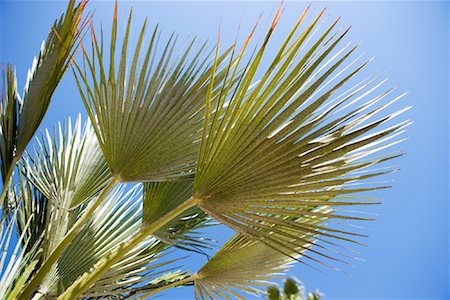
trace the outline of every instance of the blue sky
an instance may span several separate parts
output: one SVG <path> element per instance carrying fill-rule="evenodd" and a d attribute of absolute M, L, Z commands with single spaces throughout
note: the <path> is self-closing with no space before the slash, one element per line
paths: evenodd
<path fill-rule="evenodd" d="M 377 221 L 363 224 L 370 237 L 364 241 L 369 247 L 358 249 L 365 261 L 351 261 L 353 267 L 344 269 L 348 275 L 324 269 L 325 274 L 298 265 L 289 274 L 302 280 L 310 291 L 318 287 L 330 300 L 343 299 L 449 299 L 449 188 L 449 2 L 439 2 L 362 2 L 313 2 L 311 17 L 326 6 L 328 18 L 342 17 L 342 25 L 352 25 L 348 41 L 361 42 L 360 53 L 365 52 L 367 57 L 376 56 L 370 70 L 385 70 L 389 85 L 400 84 L 400 91 L 410 91 L 400 105 L 414 105 L 405 117 L 413 121 L 406 135 L 409 139 L 399 147 L 408 154 L 395 162 L 402 170 L 394 175 L 393 189 L 371 194 L 383 200 L 383 204 L 370 210 L 378 214 Z M 134 23 L 138 28 L 145 16 L 149 16 L 150 26 L 158 22 L 166 34 L 176 30 L 182 38 L 197 35 L 204 39 L 216 40 L 219 23 L 224 44 L 234 41 L 237 28 L 242 19 L 242 32 L 248 32 L 262 12 L 262 26 L 267 25 L 278 2 L 187 2 L 162 2 L 140 1 L 132 4 L 135 14 Z M 53 21 L 64 11 L 65 3 L 57 1 L 48 2 L 0 1 L 0 61 L 15 63 L 20 87 L 24 85 L 27 71 Z M 42 126 L 47 128 L 68 115 L 74 117 L 80 112 L 86 116 L 72 76 L 69 72 L 57 90 Z M 285 2 L 285 10 L 275 39 L 284 35 L 309 2 Z M 113 1 L 93 1 L 88 6 L 95 11 L 94 22 L 102 21 L 108 29 L 112 15 Z M 194 299 L 191 288 L 182 288 L 167 293 L 162 299 Z M 131 6 L 131 2 L 120 2 L 120 28 L 125 26 L 125 16 Z M 210 232 L 218 239 L 224 241 L 231 233 L 226 229 L 218 228 Z M 194 270 L 205 260 L 201 257 L 187 264 Z"/>

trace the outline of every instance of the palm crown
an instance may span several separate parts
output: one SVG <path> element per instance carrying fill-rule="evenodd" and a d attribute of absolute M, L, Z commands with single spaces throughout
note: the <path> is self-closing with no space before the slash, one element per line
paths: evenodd
<path fill-rule="evenodd" d="M 145 298 L 172 287 L 193 284 L 198 299 L 244 298 L 243 294 L 259 292 L 296 262 L 315 267 L 319 264 L 335 269 L 351 249 L 344 244 L 360 242 L 360 234 L 345 228 L 331 226 L 334 220 L 368 220 L 341 207 L 378 203 L 360 193 L 387 187 L 368 179 L 392 172 L 392 168 L 377 166 L 402 154 L 384 150 L 402 141 L 401 135 L 409 121 L 396 123 L 391 120 L 407 109 L 391 112 L 390 106 L 403 96 L 394 96 L 394 89 L 381 90 L 385 81 L 378 75 L 357 79 L 369 62 L 355 56 L 358 46 L 342 45 L 348 30 L 337 30 L 338 19 L 323 30 L 318 28 L 323 12 L 309 24 L 304 25 L 305 10 L 266 67 L 262 62 L 280 17 L 279 9 L 261 43 L 252 49 L 254 30 L 241 46 L 222 47 L 220 38 L 214 46 L 193 39 L 181 48 L 174 34 L 163 43 L 157 26 L 152 30 L 148 44 L 144 43 L 147 27 L 145 21 L 132 51 L 129 45 L 132 17 L 130 13 L 122 43 L 117 38 L 117 3 L 115 7 L 109 46 L 91 29 L 89 48 L 80 42 L 93 15 L 84 13 L 86 4 L 70 1 L 66 13 L 55 23 L 30 73 L 23 97 L 19 95 L 13 66 L 8 65 L 4 73 L 4 91 L 1 104 L 1 155 L 3 216 L 1 224 L 3 257 L 0 261 L 0 293 L 4 299 L 137 298 Z M 68 120 L 41 134 L 32 150 L 27 145 L 41 122 L 57 84 L 70 65 L 90 120 Z M 164 257 L 173 247 L 192 253 L 204 253 L 215 244 L 196 230 L 214 224 L 213 219 L 229 227 L 237 233 L 196 272 L 173 270 L 175 260 Z M 79 49 L 84 59 L 77 61 L 73 56 Z M 15 231 L 19 236 L 16 242 L 11 238 Z M 125 187 L 125 182 L 133 182 L 133 188 Z"/>

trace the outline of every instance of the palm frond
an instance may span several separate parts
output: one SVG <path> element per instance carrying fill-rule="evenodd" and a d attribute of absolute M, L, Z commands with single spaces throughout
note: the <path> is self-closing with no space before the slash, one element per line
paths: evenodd
<path fill-rule="evenodd" d="M 182 249 L 203 253 L 202 248 L 210 248 L 210 240 L 199 235 L 196 231 L 203 227 L 211 225 L 209 216 L 197 207 L 192 207 L 169 222 L 156 231 L 153 235 L 162 241 L 166 243 Z M 143 221 L 145 226 L 154 222 L 163 217 L 169 212 L 192 196 L 193 184 L 193 180 L 182 180 L 180 181 L 174 181 L 154 182 L 144 183 L 143 212 Z"/>
<path fill-rule="evenodd" d="M 348 30 L 340 33 L 334 31 L 337 21 L 322 32 L 317 30 L 316 25 L 322 14 L 303 31 L 298 33 L 305 12 L 286 39 L 268 68 L 260 70 L 260 64 L 279 18 L 277 14 L 262 44 L 248 62 L 244 73 L 239 76 L 239 84 L 234 86 L 230 83 L 236 79 L 229 77 L 220 82 L 221 91 L 216 107 L 211 105 L 211 98 L 207 99 L 204 129 L 194 186 L 194 198 L 200 208 L 219 221 L 246 236 L 261 241 L 268 246 L 291 256 L 306 241 L 299 237 L 314 235 L 321 232 L 326 238 L 350 241 L 357 235 L 351 232 L 335 230 L 323 226 L 295 222 L 299 218 L 326 218 L 360 220 L 366 219 L 327 212 L 318 212 L 311 209 L 323 206 L 336 206 L 367 204 L 372 202 L 352 198 L 353 194 L 385 187 L 369 183 L 366 179 L 385 174 L 392 170 L 377 171 L 373 166 L 399 156 L 399 153 L 388 153 L 379 157 L 372 155 L 401 141 L 398 137 L 409 122 L 403 122 L 387 127 L 388 122 L 404 110 L 379 116 L 400 97 L 386 103 L 380 102 L 390 95 L 393 89 L 380 92 L 383 81 L 376 77 L 348 86 L 369 62 L 351 58 L 358 46 L 340 46 Z M 325 248 L 315 251 L 322 259 L 313 259 L 321 264 L 323 258 L 335 259 L 325 253 Z M 257 70 L 262 72 L 262 78 L 254 83 Z M 223 111 L 221 117 L 211 114 L 212 110 Z M 244 57 L 247 42 L 237 56 Z M 229 68 L 239 68 L 239 64 L 232 64 Z M 342 95 L 332 98 L 338 91 L 342 91 Z M 313 34 L 318 32 L 319 36 L 313 39 Z"/>
<path fill-rule="evenodd" d="M 20 155 L 24 150 L 36 131 L 43 118 L 48 107 L 52 96 L 57 86 L 68 67 L 72 61 L 80 42 L 83 30 L 90 18 L 84 19 L 82 15 L 87 2 L 83 1 L 77 5 L 75 0 L 70 0 L 65 13 L 54 24 L 48 35 L 47 39 L 42 44 L 39 56 L 34 59 L 32 67 L 29 71 L 27 82 L 25 86 L 22 105 L 21 105 L 18 129 L 17 146 L 17 151 Z"/>
<path fill-rule="evenodd" d="M 210 70 L 207 43 L 202 44 L 197 50 L 195 38 L 187 44 L 176 57 L 177 38 L 173 34 L 164 46 L 161 54 L 157 50 L 160 46 L 160 35 L 158 27 L 154 29 L 147 49 L 143 50 L 143 42 L 146 31 L 146 21 L 143 25 L 129 67 L 127 63 L 129 57 L 128 50 L 132 16 L 131 12 L 128 20 L 118 66 L 116 66 L 117 4 L 116 4 L 111 36 L 109 70 L 104 59 L 103 40 L 99 43 L 93 33 L 92 52 L 90 56 L 85 52 L 84 69 L 78 66 L 76 74 L 81 95 L 93 124 L 106 159 L 114 176 L 122 181 L 156 181 L 191 176 L 194 171 L 202 124 L 204 101 L 207 93 Z M 143 59 L 142 65 L 138 65 L 139 59 Z M 228 50 L 219 60 L 223 60 Z"/>
<path fill-rule="evenodd" d="M 35 146 L 33 155 L 27 155 L 23 160 L 23 172 L 36 188 L 51 201 L 52 205 L 58 208 L 72 209 L 77 206 L 94 198 L 104 189 L 111 177 L 108 166 L 99 145 L 93 129 L 89 121 L 82 125 L 80 114 L 73 125 L 70 118 L 62 124 L 58 123 L 54 130 L 53 137 L 47 130 L 42 134 L 37 146 Z"/>
<path fill-rule="evenodd" d="M 16 241 L 14 236 L 15 230 L 15 223 L 17 216 L 17 212 L 11 217 L 11 222 L 7 222 L 5 218 L 0 221 L 0 248 L 2 252 L 0 256 L 0 295 L 2 295 L 3 299 L 16 299 L 16 297 L 20 291 L 20 289 L 37 264 L 42 251 L 39 250 L 39 246 L 40 242 L 38 241 L 30 247 L 32 241 L 31 237 L 26 235 L 27 229 L 30 225 L 33 218 L 31 215 L 22 231 L 22 233 Z M 24 249 L 30 249 L 27 251 Z"/>
<path fill-rule="evenodd" d="M 80 115 L 73 126 L 70 119 L 63 124 L 59 123 L 55 128 L 53 136 L 47 131 L 42 135 L 35 148 L 34 155 L 29 154 L 22 159 L 22 171 L 26 176 L 29 182 L 48 200 L 49 204 L 42 204 L 26 203 L 25 207 L 39 209 L 34 213 L 41 217 L 48 215 L 43 224 L 45 228 L 44 247 L 44 255 L 46 259 L 65 236 L 78 217 L 80 210 L 74 209 L 78 205 L 96 198 L 108 183 L 110 179 L 110 172 L 97 141 L 95 134 L 89 122 L 82 127 Z M 38 206 L 45 206 L 46 211 L 41 211 Z"/>
<path fill-rule="evenodd" d="M 141 189 L 137 186 L 126 192 L 123 186 L 116 188 L 99 208 L 69 246 L 63 253 L 50 273 L 47 278 L 41 286 L 40 291 L 46 294 L 60 293 L 78 277 L 94 265 L 101 258 L 118 245 L 131 236 L 139 229 L 141 221 Z M 72 212 L 75 214 L 82 214 L 82 207 Z M 72 263 L 77 260 L 77 264 Z"/>
<path fill-rule="evenodd" d="M 90 269 L 102 258 L 131 237 L 138 231 L 141 225 L 142 201 L 142 188 L 137 185 L 127 191 L 124 186 L 116 188 L 90 219 L 88 223 L 81 231 L 59 259 L 39 288 L 40 293 L 48 297 L 53 297 L 58 295 L 74 282 L 78 277 Z M 163 259 L 167 246 L 153 237 L 149 237 L 144 240 L 100 277 L 95 284 L 83 293 L 83 297 L 93 298 L 103 296 L 124 295 L 136 292 L 138 288 L 143 286 L 156 279 L 162 272 L 167 271 L 167 265 L 176 261 L 176 259 Z"/>
<path fill-rule="evenodd" d="M 200 269 L 194 277 L 195 291 L 197 299 L 229 299 L 233 298 L 242 299 L 246 299 L 241 293 L 254 294 L 265 292 L 259 288 L 270 286 L 272 281 L 285 275 L 286 272 L 295 261 L 302 261 L 307 257 L 306 251 L 311 249 L 317 242 L 317 234 L 312 234 L 304 233 L 298 236 L 294 240 L 303 242 L 290 252 L 285 252 L 281 247 L 275 248 L 267 245 L 263 242 L 252 239 L 241 234 L 237 233 Z M 325 217 L 315 217 L 311 218 L 303 217 L 295 220 L 295 224 L 316 225 L 323 224 L 329 219 Z M 326 206 L 312 210 L 317 213 L 328 214 L 332 209 Z M 277 226 L 274 226 L 272 234 L 275 234 Z"/>
<path fill-rule="evenodd" d="M 17 215 L 15 221 L 17 228 L 18 235 L 24 235 L 24 239 L 22 241 L 22 247 L 24 247 L 26 252 L 30 252 L 32 247 L 37 243 L 42 241 L 46 228 L 49 217 L 49 200 L 27 180 L 26 180 L 19 171 L 18 178 L 18 183 L 13 190 L 14 195 L 13 200 L 14 206 L 14 210 Z"/>
<path fill-rule="evenodd" d="M 229 299 L 234 298 L 241 299 L 245 299 L 241 293 L 254 294 L 263 292 L 257 287 L 265 287 L 270 285 L 269 281 L 274 280 L 284 274 L 290 264 L 294 261 L 286 256 L 258 241 L 252 240 L 240 234 L 236 234 L 199 270 L 194 278 L 196 299 Z M 309 243 L 303 247 L 310 247 Z"/>
<path fill-rule="evenodd" d="M 1 139 L 0 146 L 2 182 L 7 182 L 7 178 L 11 173 L 10 169 L 15 164 L 13 162 L 16 149 L 17 118 L 21 100 L 17 88 L 17 80 L 15 72 L 12 65 L 8 63 L 6 70 L 3 70 L 3 85 L 4 89 L 1 102 L 0 103 L 0 137 Z"/>
<path fill-rule="evenodd" d="M 6 196 L 9 190 L 10 182 L 15 165 L 22 155 L 41 122 L 47 110 L 54 92 L 63 75 L 71 62 L 79 44 L 83 31 L 89 18 L 83 19 L 82 15 L 87 1 L 83 1 L 77 5 L 75 0 L 70 0 L 65 13 L 54 24 L 40 50 L 39 56 L 34 58 L 32 67 L 29 71 L 22 99 L 17 91 L 17 85 L 15 73 L 12 66 L 8 64 L 3 87 L 5 91 L 0 106 L 0 142 L 1 168 L 3 184 L 3 191 L 1 197 L 6 212 L 8 204 Z"/>

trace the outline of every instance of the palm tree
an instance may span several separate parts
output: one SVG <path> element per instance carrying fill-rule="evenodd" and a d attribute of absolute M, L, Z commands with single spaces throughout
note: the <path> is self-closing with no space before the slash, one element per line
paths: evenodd
<path fill-rule="evenodd" d="M 305 294 L 303 285 L 295 280 L 290 278 L 289 278 L 284 281 L 284 285 L 282 290 L 275 286 L 272 286 L 267 289 L 267 296 L 269 300 L 318 300 L 322 299 L 322 295 L 319 291 L 309 292 L 306 296 Z"/>
<path fill-rule="evenodd" d="M 408 108 L 390 112 L 390 107 L 404 95 L 393 97 L 395 89 L 381 90 L 385 81 L 377 73 L 362 80 L 357 79 L 369 62 L 355 56 L 359 46 L 341 45 L 348 30 L 337 30 L 338 19 L 320 30 L 323 11 L 309 24 L 304 24 L 307 8 L 287 36 L 268 66 L 262 63 L 280 17 L 279 9 L 261 44 L 253 46 L 253 30 L 242 45 L 221 46 L 220 37 L 215 44 L 201 43 L 195 38 L 180 48 L 176 34 L 163 41 L 158 26 L 151 31 L 148 44 L 144 45 L 147 28 L 145 21 L 132 52 L 129 44 L 132 16 L 130 12 L 123 40 L 117 38 L 117 2 L 115 6 L 109 45 L 91 28 L 89 47 L 81 44 L 93 14 L 84 14 L 86 3 L 71 0 L 65 13 L 54 25 L 31 70 L 23 97 L 18 94 L 14 68 L 9 64 L 4 73 L 4 92 L 1 104 L 1 154 L 3 217 L 1 223 L 0 295 L 5 299 L 145 298 L 173 287 L 193 285 L 197 299 L 242 298 L 244 293 L 260 293 L 269 281 L 285 273 L 295 261 L 313 267 L 321 265 L 334 269 L 347 255 L 336 248 L 353 251 L 340 243 L 360 243 L 361 234 L 332 225 L 334 220 L 356 221 L 369 220 L 340 207 L 377 204 L 363 193 L 388 187 L 369 179 L 390 173 L 394 169 L 380 165 L 403 154 L 384 150 L 402 141 L 400 136 L 409 122 L 396 123 L 392 120 Z M 43 118 L 57 84 L 70 65 L 90 120 L 66 120 L 56 125 L 52 133 L 44 131 L 33 148 L 27 146 Z M 228 226 L 236 232 L 197 272 L 173 269 L 177 259 L 170 259 L 165 255 L 174 248 L 195 255 L 214 249 L 215 244 L 202 236 L 197 230 L 218 223 Z M 82 56 L 81 61 L 74 58 L 78 49 Z"/>

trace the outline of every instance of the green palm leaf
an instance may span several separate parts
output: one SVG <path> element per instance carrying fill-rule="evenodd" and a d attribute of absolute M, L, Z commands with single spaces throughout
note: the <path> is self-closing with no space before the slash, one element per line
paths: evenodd
<path fill-rule="evenodd" d="M 40 287 L 39 290 L 49 296 L 57 296 L 69 286 L 79 276 L 88 270 L 107 253 L 129 238 L 139 229 L 141 222 L 141 189 L 138 185 L 126 192 L 124 187 L 115 189 L 89 220 L 87 225 L 83 228 L 59 259 L 47 278 Z M 148 263 L 156 259 L 157 255 L 161 248 L 154 239 L 141 244 L 129 254 L 118 264 L 102 277 L 96 284 L 100 285 L 104 291 L 120 287 L 119 280 L 124 281 L 136 271 L 136 266 L 123 270 L 127 265 L 132 266 L 135 260 L 141 268 L 147 267 Z M 118 271 L 120 276 L 111 278 L 112 274 L 117 275 Z M 94 286 L 89 292 L 96 290 L 98 286 Z M 82 213 L 80 208 L 77 213 Z M 126 270 L 131 273 L 128 276 Z M 77 264 L 72 263 L 77 260 Z"/>
<path fill-rule="evenodd" d="M 88 21 L 82 17 L 86 2 L 84 1 L 77 5 L 74 0 L 70 0 L 66 12 L 54 24 L 42 46 L 38 57 L 34 59 L 32 67 L 29 71 L 22 99 L 17 91 L 17 85 L 15 75 L 11 65 L 8 65 L 6 79 L 4 83 L 5 92 L 0 107 L 0 137 L 1 165 L 2 177 L 4 186 L 1 198 L 4 203 L 4 207 L 7 208 L 6 194 L 9 188 L 9 183 L 16 163 L 20 158 L 29 142 L 39 126 L 47 110 L 54 92 L 63 75 L 69 66 L 78 47 L 84 28 Z"/>
<path fill-rule="evenodd" d="M 86 0 L 77 5 L 74 0 L 70 0 L 65 13 L 54 24 L 48 35 L 47 39 L 43 42 L 39 56 L 34 60 L 32 68 L 29 70 L 27 82 L 24 89 L 23 102 L 20 112 L 19 125 L 18 124 L 17 151 L 19 154 L 23 152 L 40 124 L 50 103 L 51 98 L 55 90 L 63 75 L 72 61 L 78 47 L 83 30 L 89 20 L 83 19 L 82 14 L 86 4 Z"/>
<path fill-rule="evenodd" d="M 4 184 L 7 180 L 8 174 L 13 171 L 10 171 L 11 166 L 15 164 L 14 159 L 16 141 L 17 123 L 17 116 L 20 103 L 20 97 L 17 88 L 17 80 L 14 69 L 11 64 L 7 64 L 7 71 L 3 70 L 3 84 L 4 90 L 0 104 L 0 119 L 1 125 L 0 136 L 1 140 L 0 145 L 2 181 Z"/>
<path fill-rule="evenodd" d="M 1 294 L 4 300 L 15 299 L 26 280 L 38 263 L 42 251 L 39 250 L 39 241 L 29 247 L 32 242 L 32 238 L 26 234 L 33 218 L 33 216 L 29 218 L 22 230 L 22 232 L 17 241 L 18 242 L 13 243 L 14 226 L 17 216 L 16 212 L 12 217 L 10 222 L 3 218 L 0 223 L 0 248 L 2 252 L 0 256 L 0 296 Z"/>
<path fill-rule="evenodd" d="M 194 280 L 196 297 L 198 299 L 229 299 L 233 298 L 242 299 L 246 299 L 241 293 L 254 294 L 263 293 L 262 287 L 267 287 L 273 285 L 269 282 L 286 275 L 285 274 L 294 261 L 299 261 L 305 263 L 303 260 L 308 257 L 307 251 L 312 249 L 318 239 L 317 234 L 310 234 L 305 232 L 293 239 L 297 241 L 302 241 L 302 244 L 298 244 L 296 248 L 287 253 L 279 248 L 273 248 L 260 241 L 258 241 L 240 234 L 236 234 L 193 276 Z M 320 217 L 310 218 L 304 217 L 295 220 L 295 224 L 301 224 L 314 226 L 325 223 L 328 219 L 327 217 Z M 325 215 L 331 213 L 332 209 L 326 206 L 313 210 L 313 212 Z M 274 232 L 277 226 L 273 226 Z"/>
<path fill-rule="evenodd" d="M 268 246 L 291 256 L 305 241 L 301 236 L 310 236 L 320 232 L 330 239 L 350 240 L 345 235 L 355 236 L 350 232 L 335 230 L 318 225 L 295 222 L 299 218 L 326 218 L 364 220 L 356 217 L 312 211 L 314 207 L 368 204 L 372 202 L 352 199 L 349 195 L 384 187 L 371 184 L 358 186 L 366 179 L 385 174 L 390 171 L 377 171 L 373 166 L 396 157 L 396 153 L 376 157 L 371 155 L 399 142 L 397 137 L 408 123 L 404 122 L 386 128 L 384 124 L 403 111 L 380 116 L 396 99 L 380 106 L 379 102 L 391 93 L 392 89 L 374 96 L 382 82 L 376 78 L 352 85 L 347 90 L 343 89 L 368 64 L 350 58 L 357 47 L 344 46 L 337 48 L 347 32 L 339 33 L 334 31 L 337 21 L 332 24 L 307 46 L 309 40 L 321 15 L 302 32 L 298 33 L 302 18 L 290 33 L 267 69 L 260 70 L 260 63 L 278 20 L 277 14 L 262 45 L 256 50 L 245 71 L 239 78 L 239 84 L 233 87 L 231 77 L 220 82 L 222 91 L 215 107 L 211 105 L 211 98 L 207 98 L 207 107 L 211 107 L 206 113 L 202 140 L 194 186 L 194 198 L 198 206 L 217 220 L 246 236 L 259 240 Z M 335 259 L 320 249 L 316 251 L 321 259 L 312 259 L 321 263 L 323 258 Z M 261 79 L 252 85 L 257 70 L 264 74 Z M 213 108 L 219 111 L 224 111 L 220 118 L 211 114 Z M 238 56 L 242 58 L 246 49 L 246 43 Z M 341 90 L 342 94 L 333 99 L 334 95 Z M 239 68 L 238 63 L 228 68 Z M 368 99 L 360 105 L 361 99 Z"/>
<path fill-rule="evenodd" d="M 246 299 L 241 293 L 254 294 L 263 293 L 262 287 L 266 287 L 271 285 L 269 281 L 279 278 L 286 272 L 294 260 L 274 249 L 267 246 L 263 243 L 248 238 L 240 234 L 237 234 L 229 241 L 199 270 L 194 278 L 196 299 L 229 299 L 233 298 L 242 299 Z M 301 252 L 312 247 L 313 239 L 309 238 L 298 250 Z M 297 252 L 293 252 L 291 255 L 297 258 L 301 256 Z"/>
<path fill-rule="evenodd" d="M 157 230 L 153 235 L 164 242 L 182 249 L 203 253 L 202 248 L 210 248 L 210 241 L 195 232 L 199 229 L 211 225 L 208 215 L 196 207 L 192 207 L 181 214 Z M 143 213 L 143 226 L 149 225 L 161 218 L 178 206 L 187 200 L 192 196 L 193 184 L 193 180 L 184 180 L 180 181 L 150 182 L 144 184 Z"/>
<path fill-rule="evenodd" d="M 15 213 L 17 214 L 15 224 L 16 222 L 17 230 L 19 235 L 24 235 L 22 246 L 25 248 L 24 252 L 30 252 L 32 247 L 34 247 L 37 243 L 42 241 L 48 220 L 49 216 L 49 211 L 48 206 L 49 202 L 47 198 L 38 191 L 29 181 L 24 179 L 20 172 L 18 175 L 18 183 L 13 191 L 14 195 L 13 200 Z M 28 241 L 26 245 L 24 241 Z"/>
<path fill-rule="evenodd" d="M 71 209 L 97 196 L 107 184 L 111 176 L 108 166 L 104 158 L 91 124 L 87 121 L 82 127 L 80 115 L 73 126 L 70 119 L 62 124 L 58 123 L 53 136 L 46 130 L 35 149 L 33 156 L 29 155 L 23 161 L 23 171 L 40 192 L 48 198 L 55 207 L 59 208 Z"/>
<path fill-rule="evenodd" d="M 127 65 L 132 13 L 130 12 L 117 70 L 116 66 L 117 4 L 116 5 L 111 37 L 109 69 L 107 69 L 103 51 L 103 41 L 99 43 L 93 34 L 92 51 L 91 58 L 85 53 L 85 69 L 78 68 L 77 76 L 81 95 L 93 124 L 106 159 L 114 176 L 121 181 L 155 181 L 178 178 L 192 175 L 194 171 L 202 124 L 204 101 L 207 91 L 210 74 L 210 66 L 205 44 L 195 51 L 195 39 L 189 42 L 179 55 L 175 56 L 177 38 L 172 35 L 164 47 L 162 53 L 156 52 L 160 45 L 159 29 L 155 27 L 146 50 L 142 50 L 146 27 L 146 21 L 141 30 L 129 67 Z M 143 60 L 142 65 L 138 65 L 139 59 Z M 219 60 L 224 60 L 225 54 Z"/>

